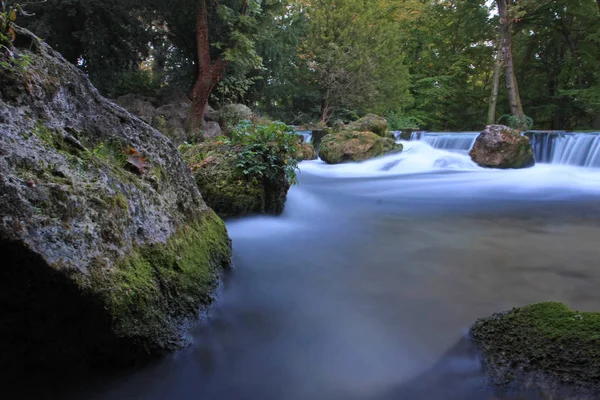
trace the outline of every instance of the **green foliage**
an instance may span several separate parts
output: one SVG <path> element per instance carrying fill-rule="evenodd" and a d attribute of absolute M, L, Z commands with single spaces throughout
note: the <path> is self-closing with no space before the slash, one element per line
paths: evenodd
<path fill-rule="evenodd" d="M 16 69 L 19 71 L 26 71 L 32 60 L 28 54 L 16 53 L 12 43 L 16 40 L 16 32 L 14 28 L 14 23 L 19 15 L 27 16 L 31 15 L 26 12 L 20 4 L 10 4 L 3 0 L 0 3 L 0 55 L 6 56 L 6 60 L 0 59 L 0 68 L 11 70 Z"/>
<path fill-rule="evenodd" d="M 415 116 L 405 114 L 397 111 L 389 113 L 386 117 L 388 122 L 388 128 L 391 130 L 414 129 L 419 129 L 419 127 L 423 125 L 423 121 L 419 118 Z"/>
<path fill-rule="evenodd" d="M 278 182 L 283 174 L 289 183 L 294 184 L 296 180 L 297 161 L 295 157 L 299 149 L 299 145 L 294 128 L 280 122 L 274 122 L 268 125 L 255 125 L 247 121 L 242 121 L 232 133 L 230 143 L 243 148 L 237 157 L 236 165 L 244 175 L 251 179 L 255 178 L 269 182 Z"/>
<path fill-rule="evenodd" d="M 504 115 L 499 118 L 499 123 L 506 125 L 514 129 L 523 130 L 528 130 L 532 128 L 534 123 L 533 119 L 531 117 L 525 116 L 521 118 L 511 115 Z"/>

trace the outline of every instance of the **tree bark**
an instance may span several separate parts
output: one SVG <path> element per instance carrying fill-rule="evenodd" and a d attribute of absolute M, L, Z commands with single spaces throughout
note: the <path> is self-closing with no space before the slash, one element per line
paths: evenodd
<path fill-rule="evenodd" d="M 508 90 L 511 113 L 519 122 L 524 122 L 525 116 L 520 98 L 518 85 L 514 69 L 512 53 L 512 40 L 511 27 L 512 23 L 510 20 L 508 9 L 510 0 L 496 0 L 498 8 L 500 20 L 500 30 L 502 41 L 502 51 L 505 65 L 506 85 Z"/>
<path fill-rule="evenodd" d="M 191 141 L 197 138 L 197 136 L 202 128 L 204 118 L 204 111 L 210 95 L 222 77 L 229 63 L 220 56 L 213 62 L 210 55 L 208 9 L 206 0 L 200 0 L 199 8 L 196 17 L 196 25 L 197 69 L 196 80 L 191 90 L 190 97 L 192 101 L 193 111 L 191 122 L 189 126 L 188 139 Z"/>
<path fill-rule="evenodd" d="M 502 46 L 501 41 L 499 41 L 498 50 L 496 57 L 496 61 L 494 67 L 493 77 L 492 82 L 492 88 L 491 95 L 489 101 L 487 124 L 490 125 L 494 124 L 496 120 L 496 114 L 497 102 L 499 90 L 500 78 L 502 66 Z"/>

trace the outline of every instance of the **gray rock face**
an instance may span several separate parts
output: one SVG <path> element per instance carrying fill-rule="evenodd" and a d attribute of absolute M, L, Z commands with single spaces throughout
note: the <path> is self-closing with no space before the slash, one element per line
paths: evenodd
<path fill-rule="evenodd" d="M 189 122 L 192 112 L 192 104 L 185 94 L 181 90 L 171 89 L 162 94 L 157 98 L 148 97 L 131 94 L 127 94 L 116 99 L 115 102 L 131 113 L 165 134 L 177 145 L 181 144 L 188 140 L 188 130 Z M 209 122 L 216 121 L 217 117 L 216 111 L 211 107 L 207 105 L 204 112 L 204 121 Z M 215 134 L 216 130 L 215 123 L 206 125 L 205 123 L 205 131 L 208 126 L 208 135 L 205 133 L 205 137 L 210 137 Z"/>
<path fill-rule="evenodd" d="M 222 131 L 221 128 L 217 122 L 211 121 L 205 121 L 203 131 L 203 137 L 206 139 L 213 139 L 217 137 L 222 135 Z"/>
<path fill-rule="evenodd" d="M 19 41 L 28 44 L 17 51 L 29 55 L 33 61 L 27 70 L 0 68 L 0 253 L 3 259 L 0 271 L 0 351 L 10 365 L 24 361 L 34 363 L 85 362 L 125 362 L 174 349 L 182 341 L 181 322 L 195 318 L 200 306 L 208 302 L 220 268 L 228 265 L 230 254 L 229 240 L 223 223 L 204 202 L 188 169 L 170 140 L 120 107 L 102 97 L 79 70 L 29 32 L 18 29 Z"/>
<path fill-rule="evenodd" d="M 218 110 L 216 114 L 216 118 L 219 122 L 220 126 L 226 131 L 233 129 L 239 122 L 245 120 L 249 120 L 253 117 L 253 113 L 251 109 L 245 105 L 241 104 L 230 104 L 224 106 Z"/>

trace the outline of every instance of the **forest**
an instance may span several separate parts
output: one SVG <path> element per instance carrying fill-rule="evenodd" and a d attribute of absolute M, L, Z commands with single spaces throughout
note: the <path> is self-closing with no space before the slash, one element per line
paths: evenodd
<path fill-rule="evenodd" d="M 103 95 L 113 98 L 129 93 L 154 96 L 166 88 L 179 88 L 188 92 L 200 116 L 206 101 L 216 107 L 231 103 L 244 103 L 263 116 L 296 125 L 317 122 L 332 124 L 337 120 L 350 121 L 371 112 L 387 117 L 391 129 L 418 128 L 429 130 L 479 130 L 488 123 L 509 123 L 512 114 L 526 128 L 577 130 L 597 128 L 600 116 L 600 2 L 591 0 L 380 0 L 84 0 L 52 0 L 26 4 L 29 17 L 19 17 L 19 24 L 31 30 L 84 71 Z M 510 98 L 515 88 L 517 100 Z"/>

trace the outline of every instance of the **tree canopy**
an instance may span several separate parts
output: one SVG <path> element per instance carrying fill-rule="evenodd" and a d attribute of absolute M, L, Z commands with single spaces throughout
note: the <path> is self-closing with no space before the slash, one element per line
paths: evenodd
<path fill-rule="evenodd" d="M 504 82 L 514 75 L 523 112 L 540 129 L 591 129 L 600 116 L 600 5 L 592 0 L 499 0 L 506 9 L 484 0 L 146 0 L 51 0 L 26 6 L 35 16 L 18 21 L 40 36 L 88 74 L 96 86 L 107 96 L 115 97 L 128 92 L 154 93 L 166 87 L 180 87 L 198 104 L 209 102 L 215 106 L 235 102 L 244 103 L 262 113 L 291 123 L 348 121 L 370 112 L 386 115 L 397 128 L 413 125 L 432 130 L 477 130 L 486 124 L 494 88 L 494 70 L 504 60 L 493 118 L 498 121 L 515 112 L 513 95 Z M 510 56 L 505 55 L 506 45 L 502 25 L 510 32 Z M 201 29 L 206 29 L 206 43 L 202 44 Z M 205 14 L 205 26 L 199 19 Z"/>

